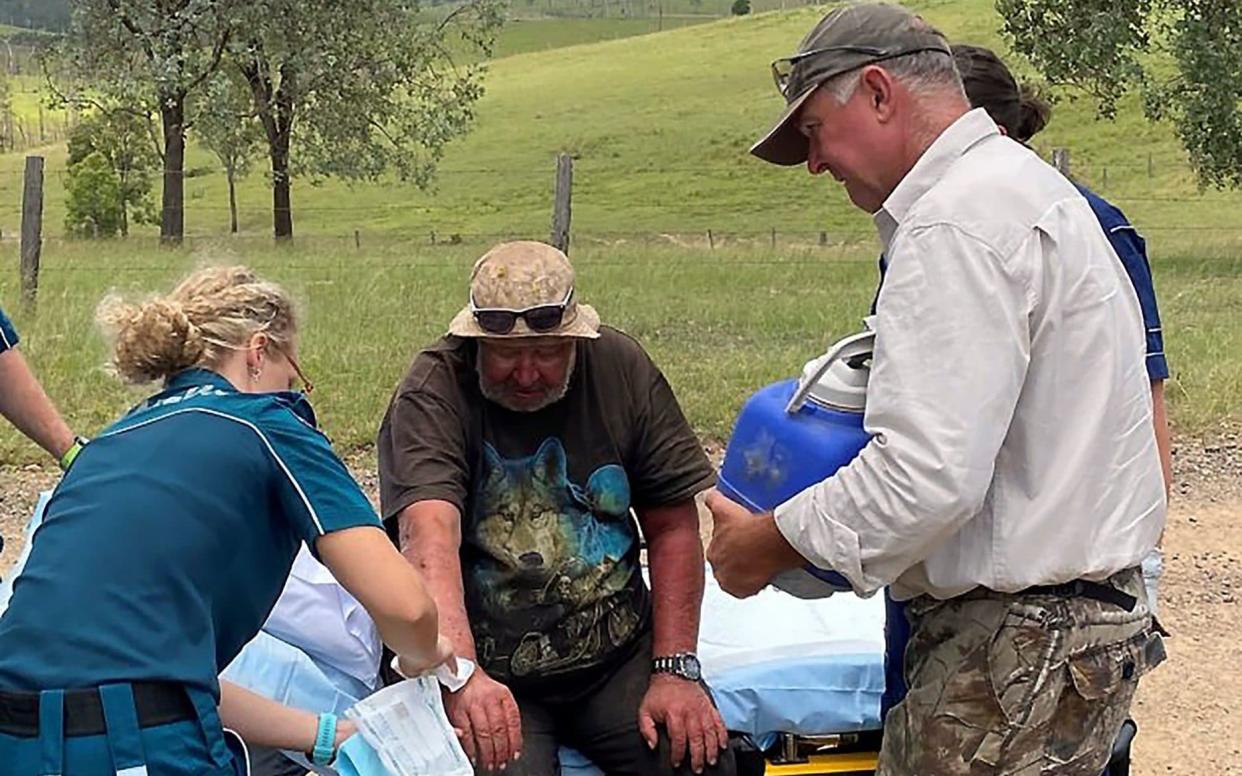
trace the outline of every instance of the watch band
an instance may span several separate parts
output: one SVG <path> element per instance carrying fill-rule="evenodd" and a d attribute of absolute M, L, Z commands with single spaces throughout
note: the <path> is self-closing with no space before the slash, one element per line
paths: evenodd
<path fill-rule="evenodd" d="M 329 713 L 321 713 L 318 718 L 318 726 L 314 746 L 311 755 L 312 762 L 317 765 L 328 765 L 335 757 L 335 741 L 337 729 L 337 718 L 335 714 Z"/>
<path fill-rule="evenodd" d="M 86 439 L 80 436 L 75 436 L 72 444 L 68 450 L 62 455 L 58 462 L 62 471 L 67 471 L 87 443 Z"/>
<path fill-rule="evenodd" d="M 693 653 L 677 653 L 673 655 L 654 657 L 652 667 L 653 673 L 665 673 L 696 682 L 699 677 L 695 676 L 690 664 L 697 663 L 697 656 Z"/>

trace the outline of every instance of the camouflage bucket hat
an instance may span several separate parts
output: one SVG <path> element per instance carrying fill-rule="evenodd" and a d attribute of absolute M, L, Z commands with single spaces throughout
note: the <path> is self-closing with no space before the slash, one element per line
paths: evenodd
<path fill-rule="evenodd" d="M 936 51 L 951 57 L 951 50 L 945 38 L 920 17 L 899 5 L 883 3 L 858 3 L 836 8 L 825 15 L 801 42 L 796 53 L 772 62 L 771 69 L 777 88 L 786 101 L 786 107 L 771 129 L 751 147 L 750 153 L 768 162 L 786 166 L 800 164 L 807 160 L 808 142 L 796 125 L 797 114 L 818 86 L 839 75 L 873 64 L 924 51 Z"/>
<path fill-rule="evenodd" d="M 573 269 L 564 253 L 550 245 L 533 240 L 498 244 L 476 262 L 471 276 L 469 301 L 450 323 L 449 334 L 461 337 L 484 338 L 514 338 L 539 336 L 597 338 L 601 319 L 593 307 L 576 302 Z"/>

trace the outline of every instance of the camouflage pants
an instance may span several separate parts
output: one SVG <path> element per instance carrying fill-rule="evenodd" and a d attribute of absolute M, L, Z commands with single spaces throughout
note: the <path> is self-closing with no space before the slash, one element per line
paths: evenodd
<path fill-rule="evenodd" d="M 1135 569 L 1117 573 L 1107 583 L 1137 598 L 1139 603 L 1131 613 L 1114 604 L 1087 599 L 1039 595 L 1008 595 L 982 591 L 945 601 L 923 597 L 910 602 L 911 639 L 904 658 L 910 693 L 887 716 L 877 776 L 1101 776 L 1122 723 L 1126 719 L 1139 678 L 1165 657 L 1160 636 L 1153 631 L 1140 572 Z"/>

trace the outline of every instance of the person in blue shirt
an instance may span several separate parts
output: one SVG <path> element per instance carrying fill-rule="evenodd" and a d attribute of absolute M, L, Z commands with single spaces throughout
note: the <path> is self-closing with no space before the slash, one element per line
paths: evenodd
<path fill-rule="evenodd" d="M 1152 390 L 1154 429 L 1167 490 L 1171 480 L 1171 447 L 1164 396 L 1163 384 L 1170 374 L 1164 351 L 1161 325 L 1152 275 L 1143 238 L 1117 207 L 1081 184 L 1074 183 L 1087 201 L 1127 272 L 1139 301 L 1146 330 L 1147 368 Z M 1045 127 L 1050 117 L 1051 106 L 1028 86 L 1020 87 L 1007 67 L 990 49 L 960 44 L 951 47 L 967 96 L 973 107 L 985 109 L 1004 134 L 1024 144 Z M 902 661 L 910 632 L 903 605 L 886 595 L 886 684 L 881 706 L 882 717 L 905 696 L 906 688 Z M 1157 583 L 1163 563 L 1160 549 L 1156 548 L 1142 564 L 1151 610 L 1155 614 Z M 880 257 L 881 281 L 885 268 L 885 258 Z"/>
<path fill-rule="evenodd" d="M 9 776 L 124 774 L 156 776 L 232 776 L 245 768 L 225 744 L 220 716 L 269 744 L 302 748 L 318 763 L 329 762 L 339 739 L 332 714 L 298 730 L 262 730 L 291 718 L 265 717 L 262 700 L 234 686 L 222 693 L 216 676 L 258 632 L 284 585 L 296 553 L 304 541 L 370 613 L 380 633 L 410 672 L 453 659 L 445 641 L 438 638 L 437 611 L 418 574 L 392 547 L 366 497 L 320 432 L 305 396 L 291 389 L 299 378 L 296 317 L 287 293 L 243 267 L 204 269 L 190 276 L 167 296 L 135 305 L 111 297 L 100 306 L 99 320 L 114 337 L 114 365 L 121 378 L 134 383 L 162 381 L 164 387 L 102 432 L 82 450 L 53 494 L 0 624 L 0 762 Z"/>
<path fill-rule="evenodd" d="M 77 439 L 45 392 L 18 348 L 19 336 L 9 317 L 0 308 L 0 413 L 20 431 L 46 451 L 64 466 L 70 462 L 84 440 Z"/>
<path fill-rule="evenodd" d="M 1074 183 L 1087 201 L 1127 272 L 1139 302 L 1146 331 L 1147 357 L 1146 363 L 1153 394 L 1153 421 L 1166 487 L 1171 483 L 1171 448 L 1163 385 L 1170 374 L 1164 351 L 1161 323 L 1151 270 L 1144 240 L 1120 209 L 1080 183 Z M 953 52 L 968 97 L 974 107 L 983 107 L 1005 134 L 1025 145 L 1048 124 L 1052 107 L 1029 85 L 1019 86 L 1005 64 L 990 49 L 968 45 L 954 45 Z"/>

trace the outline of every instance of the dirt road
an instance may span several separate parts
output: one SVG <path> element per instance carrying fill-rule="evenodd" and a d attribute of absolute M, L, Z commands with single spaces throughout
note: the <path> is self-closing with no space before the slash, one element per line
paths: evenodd
<path fill-rule="evenodd" d="M 1168 642 L 1170 660 L 1143 682 L 1134 715 L 1141 728 L 1135 747 L 1134 776 L 1242 776 L 1242 659 L 1238 643 L 1242 640 L 1242 477 L 1242 448 L 1236 433 L 1205 444 L 1179 447 L 1176 462 L 1178 488 L 1174 496 L 1165 540 L 1166 568 L 1161 597 L 1161 619 L 1174 635 Z M 0 556 L 0 569 L 6 569 L 19 551 L 20 533 L 40 490 L 56 483 L 57 471 L 34 467 L 0 467 L 0 532 L 7 544 Z M 373 460 L 364 454 L 353 461 L 355 472 L 372 495 L 375 491 Z"/>

